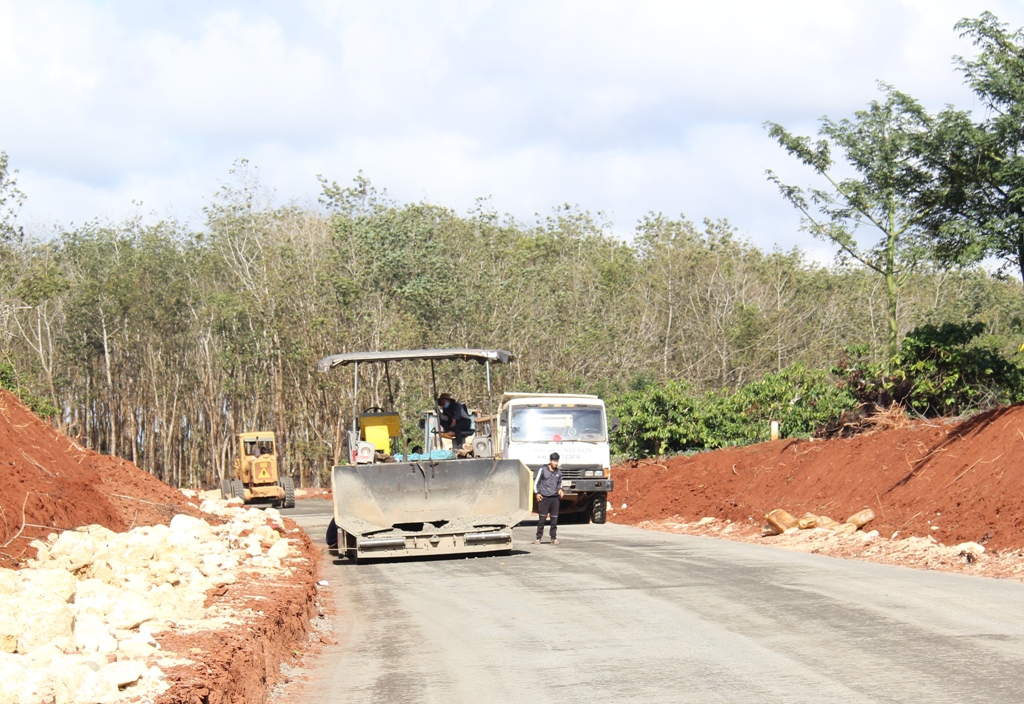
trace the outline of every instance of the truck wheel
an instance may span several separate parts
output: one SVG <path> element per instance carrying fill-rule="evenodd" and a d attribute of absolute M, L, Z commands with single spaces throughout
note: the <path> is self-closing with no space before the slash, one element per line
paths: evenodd
<path fill-rule="evenodd" d="M 231 480 L 231 496 L 234 498 L 240 499 L 244 502 L 244 486 L 241 480 Z"/>
<path fill-rule="evenodd" d="M 607 515 L 607 499 L 605 495 L 600 496 L 595 498 L 594 501 L 591 512 L 591 519 L 594 524 L 602 524 L 606 523 Z"/>
<path fill-rule="evenodd" d="M 290 477 L 283 477 L 282 481 L 282 485 L 285 491 L 284 508 L 295 508 L 295 492 L 293 479 Z"/>
<path fill-rule="evenodd" d="M 232 498 L 232 491 L 231 480 L 226 479 L 222 481 L 221 491 L 222 499 L 226 500 Z"/>

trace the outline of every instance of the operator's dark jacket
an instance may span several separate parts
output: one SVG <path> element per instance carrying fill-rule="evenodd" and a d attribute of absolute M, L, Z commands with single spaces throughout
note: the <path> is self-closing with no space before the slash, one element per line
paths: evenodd
<path fill-rule="evenodd" d="M 441 414 L 439 419 L 442 430 L 449 432 L 454 432 L 462 434 L 472 434 L 472 418 L 465 404 L 452 400 L 447 406 L 441 409 Z"/>
<path fill-rule="evenodd" d="M 556 496 L 561 488 L 562 480 L 562 474 L 560 469 L 551 470 L 550 465 L 544 465 L 537 470 L 534 487 L 535 493 L 539 493 L 544 497 Z"/>

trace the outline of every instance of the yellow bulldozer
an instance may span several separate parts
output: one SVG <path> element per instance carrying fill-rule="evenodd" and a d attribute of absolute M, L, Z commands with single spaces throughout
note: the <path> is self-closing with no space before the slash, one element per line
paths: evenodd
<path fill-rule="evenodd" d="M 286 476 L 280 476 L 279 471 L 277 447 L 275 433 L 267 431 L 258 431 L 238 434 L 238 457 L 234 460 L 232 477 L 223 480 L 221 491 L 224 498 L 235 498 L 242 499 L 244 503 L 268 502 L 278 507 L 291 508 L 295 507 L 295 493 L 293 480 Z"/>

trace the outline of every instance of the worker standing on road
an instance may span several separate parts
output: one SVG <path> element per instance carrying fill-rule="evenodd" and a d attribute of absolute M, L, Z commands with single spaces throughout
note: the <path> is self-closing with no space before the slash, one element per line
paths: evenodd
<path fill-rule="evenodd" d="M 548 464 L 538 469 L 535 480 L 534 486 L 537 504 L 538 524 L 536 538 L 533 544 L 540 544 L 547 516 L 550 515 L 551 525 L 550 530 L 551 544 L 556 545 L 560 543 L 557 539 L 557 526 L 560 500 L 563 495 L 561 471 L 558 467 L 560 457 L 558 453 L 551 453 Z"/>

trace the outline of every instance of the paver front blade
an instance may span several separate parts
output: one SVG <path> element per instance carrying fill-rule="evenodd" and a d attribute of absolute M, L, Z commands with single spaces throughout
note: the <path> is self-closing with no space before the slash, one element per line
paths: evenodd
<path fill-rule="evenodd" d="M 512 547 L 511 528 L 528 515 L 531 509 L 531 472 L 520 460 L 467 459 L 433 462 L 409 462 L 335 466 L 332 471 L 335 520 L 340 530 L 338 547 L 355 557 L 385 557 L 506 550 Z"/>

